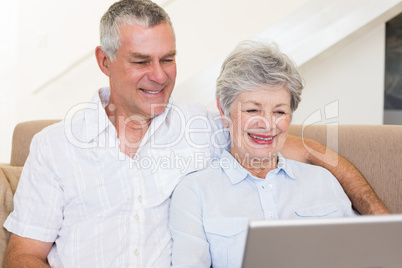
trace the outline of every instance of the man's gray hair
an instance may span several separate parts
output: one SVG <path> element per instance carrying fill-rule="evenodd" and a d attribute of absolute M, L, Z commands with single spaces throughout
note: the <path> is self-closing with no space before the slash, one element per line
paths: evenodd
<path fill-rule="evenodd" d="M 169 16 L 164 9 L 152 1 L 146 0 L 122 0 L 113 4 L 102 17 L 100 23 L 100 42 L 102 50 L 107 54 L 113 62 L 116 58 L 116 53 L 121 45 L 119 26 L 123 25 L 139 25 L 148 28 L 164 23 L 168 23 L 171 27 L 173 32 L 173 27 Z"/>
<path fill-rule="evenodd" d="M 226 116 L 230 116 L 230 112 L 233 101 L 241 92 L 256 90 L 262 88 L 278 88 L 285 87 L 289 92 L 291 96 L 290 108 L 292 113 L 297 108 L 300 101 L 303 87 L 303 81 L 297 70 L 296 66 L 292 60 L 286 55 L 280 51 L 277 45 L 273 43 L 271 44 L 254 41 L 243 41 L 231 52 L 225 60 L 221 68 L 221 72 L 217 80 L 216 89 L 216 97 L 219 101 L 222 109 Z"/>

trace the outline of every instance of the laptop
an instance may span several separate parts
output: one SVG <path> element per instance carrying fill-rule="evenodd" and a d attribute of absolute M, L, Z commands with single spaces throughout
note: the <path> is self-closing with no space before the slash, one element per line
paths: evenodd
<path fill-rule="evenodd" d="M 282 268 L 402 268 L 402 215 L 396 215 L 365 216 L 342 218 L 280 220 L 276 221 L 251 221 L 249 226 L 243 261 L 243 268 Z"/>

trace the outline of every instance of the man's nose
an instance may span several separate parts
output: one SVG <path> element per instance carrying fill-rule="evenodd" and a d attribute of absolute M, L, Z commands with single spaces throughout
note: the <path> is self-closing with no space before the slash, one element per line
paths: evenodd
<path fill-rule="evenodd" d="M 148 78 L 152 81 L 157 82 L 155 83 L 161 84 L 165 83 L 167 79 L 167 75 L 161 64 L 159 62 L 157 63 L 152 64 L 151 69 L 149 73 Z"/>

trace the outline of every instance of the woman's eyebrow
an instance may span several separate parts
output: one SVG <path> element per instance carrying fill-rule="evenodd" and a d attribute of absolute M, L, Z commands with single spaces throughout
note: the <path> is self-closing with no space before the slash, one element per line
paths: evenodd
<path fill-rule="evenodd" d="M 253 100 L 250 100 L 248 101 L 243 102 L 246 104 L 252 104 L 260 107 L 261 106 L 263 105 L 257 101 Z"/>
<path fill-rule="evenodd" d="M 252 104 L 259 107 L 263 106 L 260 102 L 253 100 L 248 100 L 250 101 L 245 101 L 244 104 Z M 287 103 L 278 103 L 280 104 L 276 104 L 274 107 L 276 108 L 284 106 L 289 106 L 289 104 Z"/>
<path fill-rule="evenodd" d="M 291 106 L 287 103 L 281 103 L 279 104 L 278 104 L 274 107 L 278 108 L 276 107 L 287 106 Z"/>

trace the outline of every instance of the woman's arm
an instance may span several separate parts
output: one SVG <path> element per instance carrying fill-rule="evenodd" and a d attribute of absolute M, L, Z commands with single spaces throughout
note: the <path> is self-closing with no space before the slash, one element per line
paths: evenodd
<path fill-rule="evenodd" d="M 178 185 L 172 195 L 170 206 L 170 210 L 169 225 L 173 241 L 172 252 L 172 267 L 185 267 L 189 266 L 194 267 L 211 267 L 211 259 L 208 242 L 204 231 L 202 217 L 202 206 L 197 191 L 191 182 L 190 184 L 188 177 L 184 177 Z"/>
<path fill-rule="evenodd" d="M 389 214 L 390 212 L 376 194 L 362 174 L 346 159 L 318 142 L 304 138 L 303 141 L 300 137 L 289 135 L 281 152 L 285 157 L 302 162 L 308 163 L 321 166 L 329 170 L 338 180 L 346 193 L 352 202 L 353 206 L 362 214 Z M 317 152 L 317 154 L 313 154 L 308 151 L 305 146 Z"/>

